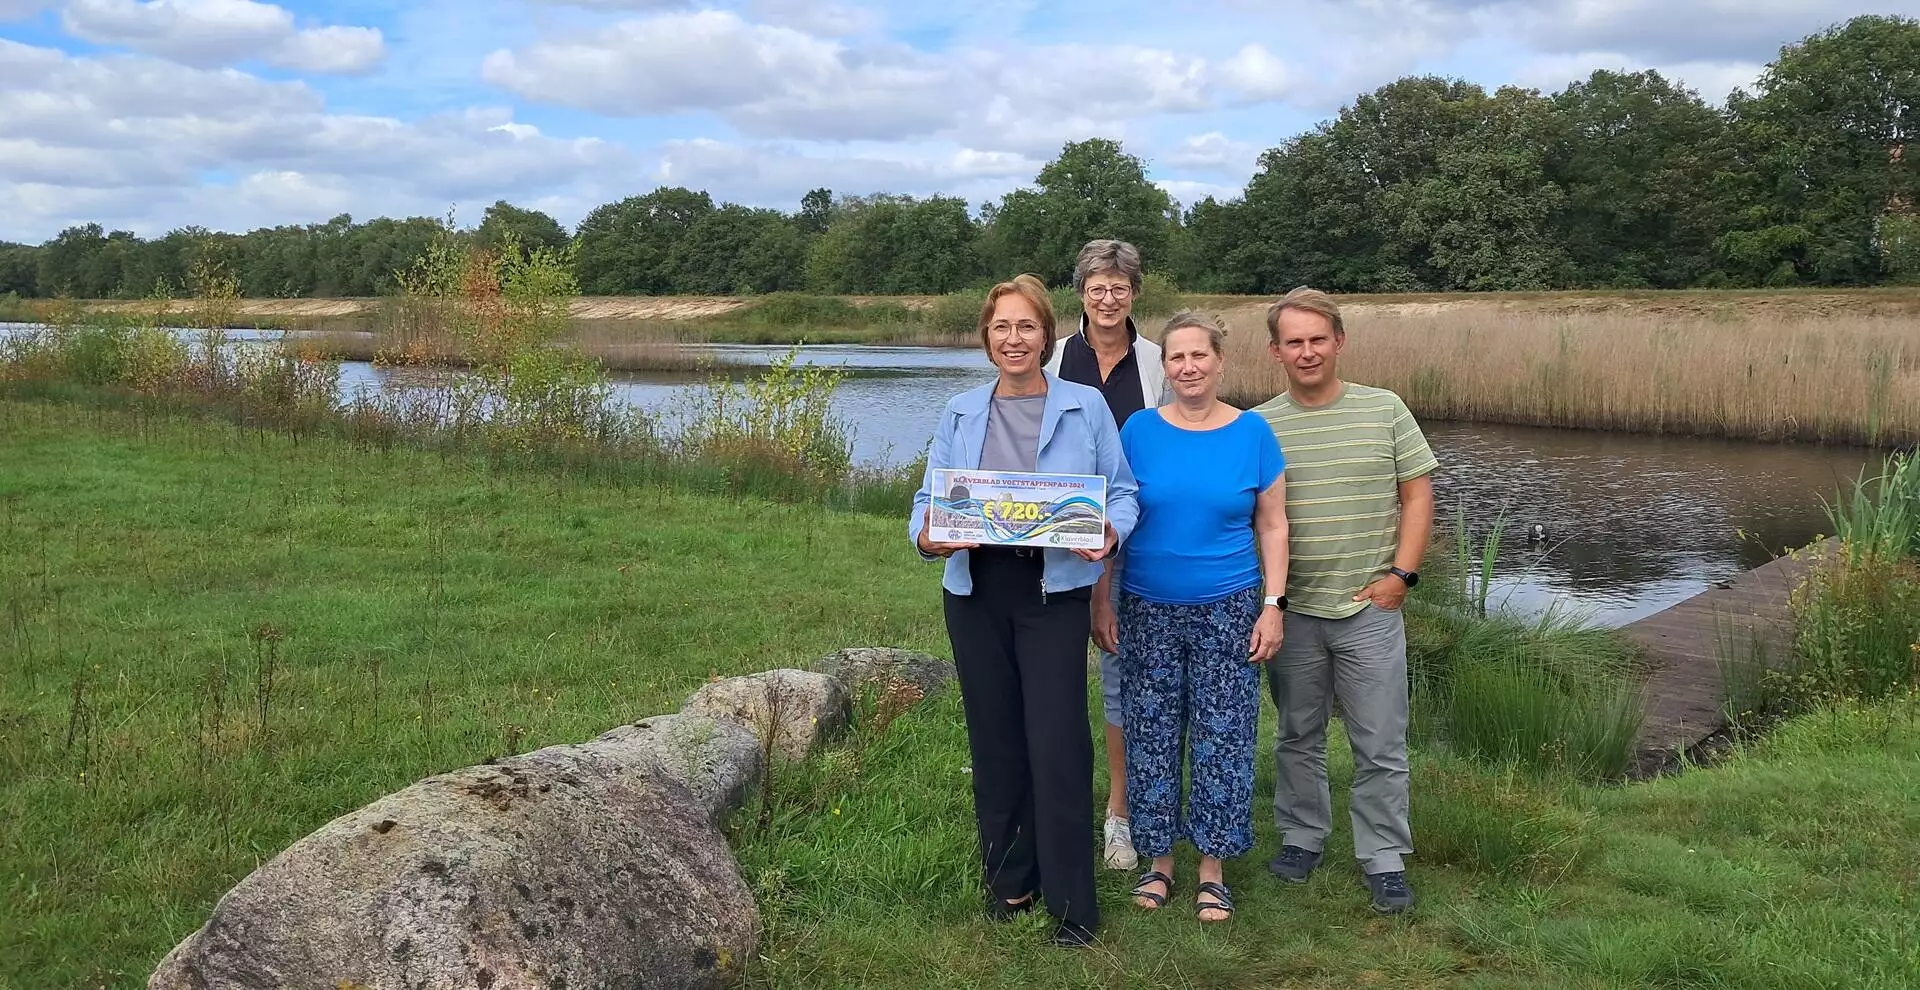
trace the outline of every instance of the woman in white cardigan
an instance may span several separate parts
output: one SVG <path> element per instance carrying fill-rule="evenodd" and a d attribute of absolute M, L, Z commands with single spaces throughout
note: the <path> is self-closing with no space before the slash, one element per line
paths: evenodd
<path fill-rule="evenodd" d="M 1135 412 L 1165 405 L 1171 398 L 1161 360 L 1161 347 L 1139 334 L 1131 315 L 1142 284 L 1142 262 L 1138 248 L 1124 241 L 1101 239 L 1088 242 L 1077 256 L 1073 283 L 1084 310 L 1076 333 L 1060 341 L 1044 370 L 1063 380 L 1100 389 L 1118 429 Z M 1099 646 L 1101 628 L 1109 630 L 1108 642 L 1117 628 L 1116 609 L 1125 552 L 1111 558 L 1107 597 L 1096 595 L 1091 610 L 1099 654 L 1109 776 L 1108 808 L 1104 827 L 1103 860 L 1110 869 L 1133 870 L 1137 864 L 1128 818 L 1122 705 L 1116 655 Z"/>

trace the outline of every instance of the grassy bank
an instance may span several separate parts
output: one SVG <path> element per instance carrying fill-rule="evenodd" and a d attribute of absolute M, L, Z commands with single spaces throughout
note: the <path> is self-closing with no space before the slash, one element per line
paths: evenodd
<path fill-rule="evenodd" d="M 802 663 L 842 645 L 892 644 L 944 653 L 935 570 L 909 553 L 897 518 L 495 465 L 482 455 L 423 452 L 133 412 L 0 401 L 0 645 L 8 659 L 0 693 L 0 892 L 0 987 L 131 987 L 252 866 L 335 815 L 428 774 L 505 753 L 588 737 L 625 719 L 672 708 L 705 677 Z M 880 729 L 868 718 L 845 745 L 773 780 L 772 814 L 734 823 L 736 846 L 770 925 L 752 984 L 783 987 L 1057 985 L 1222 986 L 1803 986 L 1843 971 L 1859 987 L 1893 987 L 1910 980 L 1916 845 L 1913 703 L 1816 718 L 1725 768 L 1629 788 L 1574 785 L 1560 760 L 1503 770 L 1453 725 L 1425 734 L 1415 775 L 1416 879 L 1428 903 L 1414 922 L 1375 921 L 1340 857 L 1307 888 L 1282 890 L 1259 872 L 1276 839 L 1262 824 L 1259 849 L 1228 872 L 1243 908 L 1232 928 L 1201 931 L 1182 900 L 1161 917 L 1130 914 L 1119 874 L 1101 879 L 1111 927 L 1100 951 L 1072 956 L 1041 948 L 1032 925 L 996 930 L 975 919 L 964 729 L 953 693 Z M 1482 663 L 1490 671 L 1520 656 L 1613 656 L 1541 628 L 1459 623 L 1457 604 L 1424 583 L 1410 634 L 1423 683 Z M 1271 794 L 1269 758 L 1261 756 L 1259 795 Z"/>
<path fill-rule="evenodd" d="M 797 664 L 846 645 L 871 642 L 937 649 L 936 572 L 917 562 L 893 518 L 488 469 L 483 458 L 359 450 L 341 442 L 56 405 L 0 403 L 0 667 L 0 904 L 0 985 L 16 990 L 138 985 L 166 948 L 199 925 L 216 897 L 255 865 L 329 818 L 434 771 L 592 735 L 624 720 L 673 708 L 706 677 Z"/>

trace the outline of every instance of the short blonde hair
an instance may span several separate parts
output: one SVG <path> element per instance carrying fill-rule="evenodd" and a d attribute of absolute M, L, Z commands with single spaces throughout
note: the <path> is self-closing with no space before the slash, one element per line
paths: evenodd
<path fill-rule="evenodd" d="M 1207 333 L 1210 349 L 1217 356 L 1223 355 L 1226 332 L 1217 322 L 1206 316 L 1194 311 L 1189 310 L 1178 313 L 1168 320 L 1162 329 L 1158 341 L 1163 351 L 1163 361 L 1167 341 L 1172 333 L 1182 329 L 1193 328 L 1202 329 Z"/>
<path fill-rule="evenodd" d="M 1288 310 L 1298 310 L 1317 314 L 1327 319 L 1336 335 L 1344 336 L 1345 330 L 1340 308 L 1331 295 L 1320 290 L 1302 286 L 1292 290 L 1269 307 L 1266 319 L 1270 339 L 1277 344 L 1279 340 L 1278 326 L 1281 314 Z"/>
<path fill-rule="evenodd" d="M 989 290 L 978 320 L 978 332 L 983 349 L 991 353 L 991 346 L 988 331 L 998 300 L 1009 294 L 1019 294 L 1034 306 L 1041 318 L 1044 342 L 1039 361 L 1043 366 L 1050 361 L 1056 347 L 1054 339 L 1056 320 L 1049 293 L 1044 284 L 1036 275 L 1022 274 L 1009 281 L 998 283 Z"/>

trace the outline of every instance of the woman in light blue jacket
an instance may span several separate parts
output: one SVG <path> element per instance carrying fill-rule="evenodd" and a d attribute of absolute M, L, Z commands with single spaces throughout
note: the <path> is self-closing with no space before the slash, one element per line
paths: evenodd
<path fill-rule="evenodd" d="M 1034 906 L 1037 894 L 1057 921 L 1053 941 L 1064 946 L 1088 946 L 1099 921 L 1094 886 L 1092 748 L 1088 726 L 1086 650 L 1092 592 L 1105 567 L 1103 561 L 1130 532 L 1137 516 L 1134 480 L 1121 452 L 1118 431 L 1099 390 L 1059 379 L 1043 369 L 1054 348 L 1055 320 L 1047 291 L 1036 277 L 1025 275 L 992 288 L 978 322 L 983 348 L 1000 372 L 996 381 L 952 398 L 933 436 L 925 479 L 914 499 L 908 534 L 924 558 L 945 558 L 943 605 L 967 720 L 977 824 L 990 917 L 1009 918 Z M 940 542 L 925 531 L 935 468 L 1101 475 L 1107 480 L 1107 542 L 1100 550 L 1011 548 Z"/>

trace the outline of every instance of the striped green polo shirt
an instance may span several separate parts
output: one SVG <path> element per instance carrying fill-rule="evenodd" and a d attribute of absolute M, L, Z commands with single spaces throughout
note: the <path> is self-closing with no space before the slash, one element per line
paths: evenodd
<path fill-rule="evenodd" d="M 1394 563 L 1399 515 L 1398 484 L 1434 471 L 1439 465 L 1411 412 L 1393 391 L 1346 382 L 1339 398 L 1324 407 L 1298 407 L 1285 392 L 1255 408 L 1274 431 L 1285 457 L 1286 506 L 1290 531 L 1287 591 L 1289 611 L 1336 620 L 1356 614 L 1366 606 L 1351 599 Z"/>

